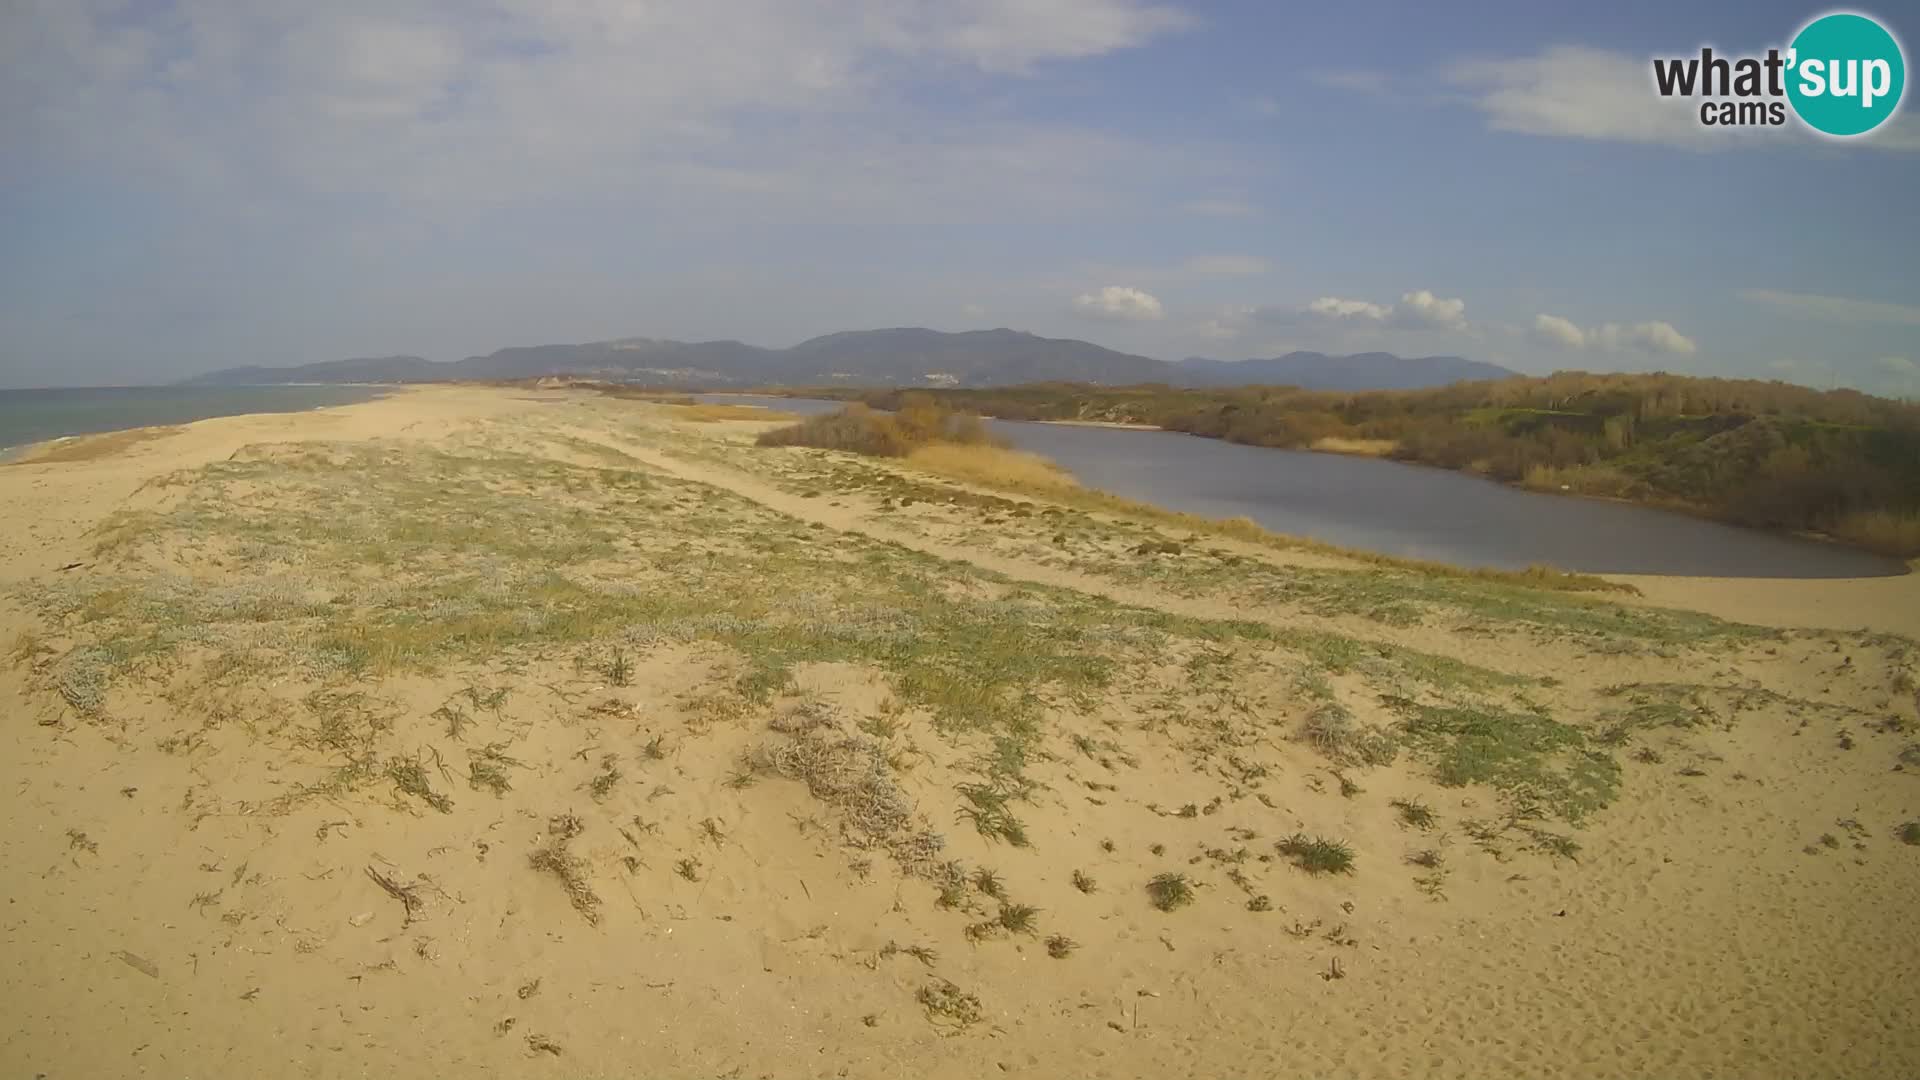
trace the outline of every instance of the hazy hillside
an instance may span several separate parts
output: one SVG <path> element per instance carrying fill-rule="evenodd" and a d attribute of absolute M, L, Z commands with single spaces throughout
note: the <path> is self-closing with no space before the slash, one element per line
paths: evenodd
<path fill-rule="evenodd" d="M 1342 356 L 1297 351 L 1277 358 L 1229 362 L 1196 358 L 1173 364 L 1073 339 L 1056 339 L 1008 329 L 947 333 L 918 327 L 830 333 L 785 349 L 769 349 L 729 340 L 688 343 L 663 339 L 631 338 L 601 342 L 510 347 L 455 362 L 434 362 L 413 356 L 353 359 L 282 368 L 251 366 L 206 374 L 186 381 L 204 386 L 302 382 L 403 382 L 522 378 L 566 374 L 702 388 L 769 385 L 994 386 L 1053 381 L 1111 385 L 1162 383 L 1179 386 L 1294 385 L 1309 389 L 1413 389 L 1513 375 L 1505 368 L 1455 357 L 1404 358 L 1381 352 Z"/>
<path fill-rule="evenodd" d="M 226 386 L 299 383 L 412 382 L 441 381 L 464 377 L 453 372 L 454 365 L 433 362 L 417 356 L 396 355 L 387 357 L 346 359 L 281 368 L 251 366 L 222 370 L 184 380 L 185 384 Z"/>

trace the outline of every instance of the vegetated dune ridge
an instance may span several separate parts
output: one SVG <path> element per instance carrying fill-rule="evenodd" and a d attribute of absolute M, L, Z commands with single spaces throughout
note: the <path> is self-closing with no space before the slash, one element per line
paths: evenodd
<path fill-rule="evenodd" d="M 677 407 L 583 395 L 448 388 L 300 415 L 220 418 L 53 463 L 0 467 L 8 717 L 0 773 L 6 815 L 0 1065 L 23 1075 L 1090 1076 L 1892 1076 L 1920 1074 L 1913 896 L 1919 868 L 1920 770 L 1912 576 L 1847 599 L 1865 631 L 1751 625 L 1691 612 L 1684 582 L 1623 600 L 1406 571 L 1198 531 L 950 481 L 912 464 L 750 444 L 763 424 L 679 420 Z M 1763 611 L 1772 590 L 1855 590 L 1824 583 L 1753 583 L 1724 602 Z"/>

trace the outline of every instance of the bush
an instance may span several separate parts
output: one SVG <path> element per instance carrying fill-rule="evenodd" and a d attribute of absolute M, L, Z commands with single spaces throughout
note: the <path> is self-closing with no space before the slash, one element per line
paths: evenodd
<path fill-rule="evenodd" d="M 952 411 L 925 399 L 909 399 L 895 414 L 880 413 L 861 403 L 850 404 L 838 412 L 813 416 L 795 424 L 765 432 L 756 440 L 760 446 L 802 446 L 845 451 L 880 457 L 904 457 L 915 449 L 935 445 L 990 446 L 998 444 L 975 414 Z"/>
<path fill-rule="evenodd" d="M 912 445 L 892 416 L 875 412 L 863 404 L 853 404 L 835 413 L 816 415 L 798 423 L 764 432 L 756 441 L 760 446 L 802 446 L 849 451 L 870 456 L 903 457 L 912 449 Z"/>

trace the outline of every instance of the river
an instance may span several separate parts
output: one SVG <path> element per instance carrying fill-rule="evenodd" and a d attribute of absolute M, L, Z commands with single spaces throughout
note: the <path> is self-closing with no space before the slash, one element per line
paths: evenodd
<path fill-rule="evenodd" d="M 1907 567 L 1899 560 L 1811 539 L 1760 531 L 1632 504 L 1527 491 L 1464 473 L 1379 459 L 1247 446 L 1165 431 L 991 420 L 988 427 L 1017 447 L 1052 459 L 1090 487 L 1192 514 L 1217 518 L 1245 516 L 1269 530 L 1383 554 L 1466 566 L 1517 569 L 1538 563 L 1581 572 L 1729 577 L 1836 578 L 1903 574 Z M 812 413 L 840 408 L 843 402 L 741 395 L 702 395 L 715 400 Z"/>

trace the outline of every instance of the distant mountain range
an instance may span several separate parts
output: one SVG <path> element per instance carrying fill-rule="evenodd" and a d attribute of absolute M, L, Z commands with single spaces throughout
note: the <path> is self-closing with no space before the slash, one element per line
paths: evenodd
<path fill-rule="evenodd" d="M 283 368 L 240 367 L 186 379 L 187 384 L 224 386 L 295 383 L 396 382 L 514 379 L 562 375 L 711 389 L 774 385 L 947 386 L 994 386 L 1055 381 L 1116 385 L 1155 383 L 1188 386 L 1268 384 L 1332 390 L 1412 389 L 1517 375 L 1506 367 L 1449 356 L 1405 358 L 1382 352 L 1339 356 L 1308 352 L 1234 362 L 1194 358 L 1175 363 L 1114 351 L 1081 340 L 1047 338 L 1007 329 L 946 333 L 916 327 L 833 333 L 784 349 L 768 349 L 733 341 L 684 342 L 639 338 L 582 344 L 513 347 L 455 362 L 436 362 L 413 356 L 348 359 Z"/>

